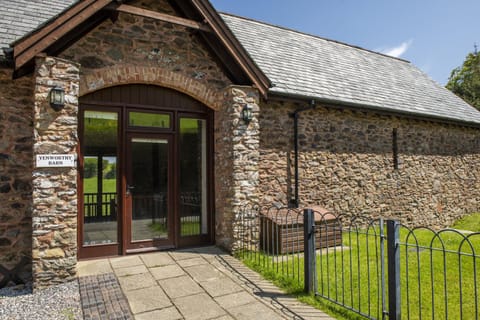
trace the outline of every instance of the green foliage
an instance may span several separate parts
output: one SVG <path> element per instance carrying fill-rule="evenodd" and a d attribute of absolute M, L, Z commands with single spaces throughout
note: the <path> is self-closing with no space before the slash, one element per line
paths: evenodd
<path fill-rule="evenodd" d="M 462 66 L 455 69 L 452 72 L 446 87 L 448 89 L 457 95 L 476 108 L 480 110 L 480 54 L 477 52 L 468 54 Z"/>
<path fill-rule="evenodd" d="M 84 178 L 87 179 L 97 177 L 98 172 L 97 161 L 97 157 L 84 157 Z M 109 162 L 109 160 L 105 159 L 102 162 L 102 170 L 104 179 L 116 179 L 116 163 Z"/>
<path fill-rule="evenodd" d="M 118 122 L 119 121 L 115 120 L 87 118 L 84 124 L 84 143 L 87 147 L 85 153 L 91 155 L 96 153 L 94 150 L 100 149 L 104 151 L 104 154 L 109 154 L 113 155 L 116 153 Z M 108 153 L 105 151 L 109 151 Z"/>
<path fill-rule="evenodd" d="M 86 157 L 84 160 L 84 178 L 87 179 L 94 177 L 96 177 L 97 173 L 97 160 L 96 158 Z"/>
<path fill-rule="evenodd" d="M 97 178 L 96 176 L 91 178 L 85 179 L 83 181 L 83 185 L 84 193 L 96 193 L 97 191 Z M 112 193 L 116 192 L 116 179 L 104 179 L 103 182 L 103 192 L 106 193 Z"/>
<path fill-rule="evenodd" d="M 104 178 L 107 179 L 115 179 L 116 177 L 116 163 L 111 163 L 107 162 L 108 165 L 105 167 L 104 168 Z"/>

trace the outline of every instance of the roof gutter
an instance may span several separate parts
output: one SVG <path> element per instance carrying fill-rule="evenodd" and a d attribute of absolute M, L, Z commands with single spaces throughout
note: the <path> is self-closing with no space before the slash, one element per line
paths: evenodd
<path fill-rule="evenodd" d="M 316 104 L 315 100 L 311 100 L 309 106 L 302 107 L 297 109 L 289 115 L 294 118 L 294 180 L 295 186 L 294 193 L 294 197 L 290 199 L 289 204 L 289 208 L 299 208 L 299 170 L 298 165 L 299 167 L 299 162 L 298 158 L 299 154 L 298 128 L 299 114 L 306 111 L 311 110 L 316 108 Z"/>

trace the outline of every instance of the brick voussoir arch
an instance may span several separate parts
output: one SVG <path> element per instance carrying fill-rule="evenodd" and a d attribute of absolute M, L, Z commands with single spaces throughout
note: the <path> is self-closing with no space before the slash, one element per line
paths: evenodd
<path fill-rule="evenodd" d="M 156 67 L 124 66 L 112 66 L 94 70 L 93 72 L 85 74 L 81 76 L 79 92 L 81 97 L 82 96 L 98 90 L 119 85 L 134 84 L 146 84 L 162 86 L 184 93 L 201 102 L 210 108 L 215 110 L 219 110 L 223 95 L 223 90 L 218 90 L 210 88 L 201 82 L 178 73 Z"/>

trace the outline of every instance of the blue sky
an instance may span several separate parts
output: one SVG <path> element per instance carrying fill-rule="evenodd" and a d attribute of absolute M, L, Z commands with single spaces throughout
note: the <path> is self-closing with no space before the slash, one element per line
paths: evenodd
<path fill-rule="evenodd" d="M 442 85 L 447 83 L 451 70 L 462 64 L 467 54 L 474 50 L 474 43 L 478 44 L 480 51 L 480 0 L 310 0 L 210 0 L 217 10 L 250 18 L 312 34 L 400 57 L 410 61 Z"/>

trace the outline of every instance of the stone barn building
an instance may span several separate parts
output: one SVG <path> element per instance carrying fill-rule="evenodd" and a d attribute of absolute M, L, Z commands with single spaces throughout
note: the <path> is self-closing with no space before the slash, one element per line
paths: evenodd
<path fill-rule="evenodd" d="M 234 222 L 246 204 L 301 206 L 320 205 L 336 213 L 394 216 L 406 223 L 441 227 L 464 215 L 480 210 L 480 113 L 431 79 L 409 62 L 353 46 L 232 15 L 218 13 L 207 0 L 76 0 L 1 1 L 0 13 L 0 122 L 0 284 L 32 280 L 36 288 L 74 279 L 79 259 L 128 254 L 210 244 L 231 249 L 234 241 Z"/>

